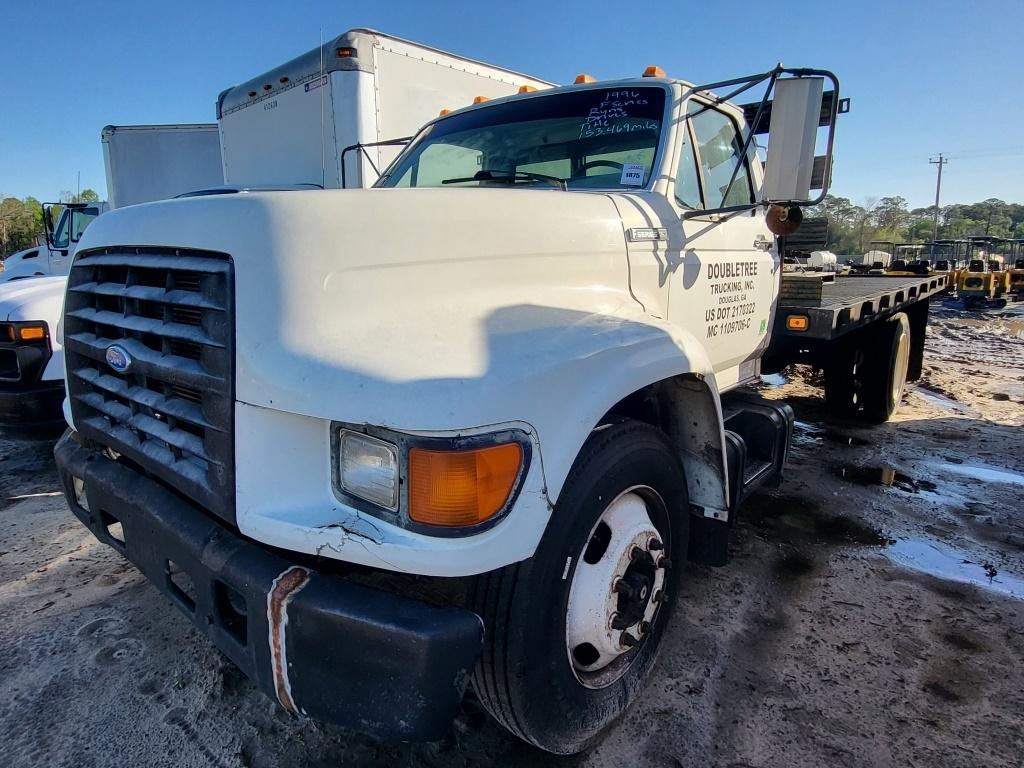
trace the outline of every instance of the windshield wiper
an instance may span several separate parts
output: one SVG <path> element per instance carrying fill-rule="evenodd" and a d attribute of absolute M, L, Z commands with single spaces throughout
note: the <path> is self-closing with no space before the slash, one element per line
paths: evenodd
<path fill-rule="evenodd" d="M 493 171 L 484 169 L 477 172 L 472 177 L 456 178 L 442 180 L 441 184 L 448 184 L 463 183 L 475 181 L 493 181 L 513 184 L 518 181 L 538 181 L 551 184 L 562 190 L 567 190 L 566 180 L 556 177 L 537 173 L 517 171 L 513 172 L 500 170 Z"/>

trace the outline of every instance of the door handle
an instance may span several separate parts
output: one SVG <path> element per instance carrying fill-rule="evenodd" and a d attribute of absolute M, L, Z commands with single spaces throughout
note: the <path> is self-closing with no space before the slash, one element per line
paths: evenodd
<path fill-rule="evenodd" d="M 763 235 L 758 235 L 753 242 L 753 248 L 768 251 L 772 248 L 772 242 Z"/>

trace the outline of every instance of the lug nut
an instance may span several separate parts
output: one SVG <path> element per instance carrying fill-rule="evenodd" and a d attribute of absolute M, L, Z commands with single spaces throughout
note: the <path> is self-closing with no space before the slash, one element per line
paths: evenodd
<path fill-rule="evenodd" d="M 652 598 L 653 602 L 659 603 L 664 601 L 666 596 L 664 590 L 658 589 L 654 594 Z"/>
<path fill-rule="evenodd" d="M 638 644 L 638 640 L 634 636 L 627 632 L 623 632 L 620 637 L 620 644 L 627 647 L 633 647 Z"/>
<path fill-rule="evenodd" d="M 652 538 L 648 544 L 648 551 L 659 551 L 664 548 L 662 543 L 660 540 Z"/>
<path fill-rule="evenodd" d="M 630 626 L 625 619 L 618 614 L 614 614 L 610 623 L 611 629 L 618 631 L 627 629 Z"/>
<path fill-rule="evenodd" d="M 658 559 L 657 564 L 658 569 L 665 569 L 667 570 L 672 568 L 672 563 L 670 559 L 664 556 L 663 556 Z"/>
<path fill-rule="evenodd" d="M 646 621 L 641 621 L 638 628 L 641 635 L 649 633 L 651 626 L 650 622 Z"/>
<path fill-rule="evenodd" d="M 635 599 L 635 589 L 630 585 L 621 579 L 617 579 L 613 585 L 612 591 L 616 593 L 621 594 L 628 599 Z"/>
<path fill-rule="evenodd" d="M 645 560 L 651 563 L 652 558 L 649 552 L 638 547 L 634 546 L 631 551 L 630 556 L 633 561 L 640 561 Z"/>

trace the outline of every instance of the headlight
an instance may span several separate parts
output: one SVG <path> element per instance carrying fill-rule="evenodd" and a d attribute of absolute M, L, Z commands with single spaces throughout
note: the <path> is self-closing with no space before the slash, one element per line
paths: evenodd
<path fill-rule="evenodd" d="M 394 445 L 356 432 L 341 430 L 338 454 L 340 487 L 345 491 L 372 503 L 393 511 L 397 511 L 399 504 L 399 471 L 397 449 Z"/>

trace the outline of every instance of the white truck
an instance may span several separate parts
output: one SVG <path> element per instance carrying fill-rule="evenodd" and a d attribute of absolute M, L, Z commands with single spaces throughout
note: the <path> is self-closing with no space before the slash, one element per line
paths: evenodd
<path fill-rule="evenodd" d="M 172 197 L 188 191 L 222 184 L 219 132 L 216 124 L 106 126 L 101 133 L 109 202 L 44 204 L 47 245 L 23 255 L 0 275 L 0 430 L 7 434 L 46 434 L 63 423 L 61 405 L 64 395 L 64 365 L 58 323 L 62 310 L 68 270 L 83 232 L 97 217 L 112 209 Z M 62 209 L 55 226 L 49 216 L 55 205 Z"/>
<path fill-rule="evenodd" d="M 98 216 L 110 209 L 108 202 L 90 202 L 86 203 L 43 203 L 43 212 L 45 231 L 45 243 L 10 255 L 4 262 L 4 269 L 0 273 L 0 284 L 32 277 L 51 275 L 66 275 L 82 232 Z M 54 209 L 60 212 L 56 224 L 51 220 Z"/>
<path fill-rule="evenodd" d="M 368 29 L 353 29 L 318 47 L 244 83 L 224 90 L 217 99 L 217 117 L 221 133 L 225 183 L 232 186 L 311 185 L 327 188 L 371 186 L 408 138 L 445 108 L 530 90 L 548 88 L 551 84 L 526 75 Z"/>
<path fill-rule="evenodd" d="M 70 509 L 97 537 L 127 557 L 220 649 L 286 711 L 390 738 L 425 741 L 445 735 L 469 682 L 485 706 L 511 732 L 552 753 L 585 750 L 641 691 L 678 599 L 683 560 L 725 565 L 729 531 L 744 496 L 781 478 L 792 432 L 792 409 L 740 391 L 758 378 L 763 357 L 778 363 L 817 354 L 836 372 L 852 364 L 836 406 L 874 417 L 898 400 L 924 339 L 920 308 L 935 287 L 925 281 L 862 279 L 813 304 L 780 301 L 781 264 L 773 234 L 792 232 L 808 199 L 814 167 L 829 167 L 839 88 L 829 72 L 779 68 L 759 75 L 698 87 L 651 68 L 644 76 L 602 83 L 581 75 L 575 85 L 497 98 L 430 120 L 370 190 L 271 191 L 176 200 L 114 212 L 89 228 L 71 273 L 65 313 L 68 433 L 56 447 L 57 466 Z M 743 109 L 722 98 L 759 86 L 763 99 Z M 822 123 L 828 129 L 824 164 L 813 162 Z M 752 136 L 769 132 L 764 173 Z"/>

